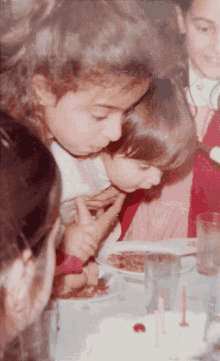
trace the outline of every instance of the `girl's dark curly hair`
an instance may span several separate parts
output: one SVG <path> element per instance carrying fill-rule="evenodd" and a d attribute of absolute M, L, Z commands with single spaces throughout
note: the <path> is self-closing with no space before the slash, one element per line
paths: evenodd
<path fill-rule="evenodd" d="M 25 249 L 30 247 L 34 256 L 38 255 L 44 245 L 45 227 L 46 222 L 51 209 L 50 192 L 55 183 L 57 170 L 55 161 L 49 151 L 43 144 L 40 139 L 24 126 L 12 119 L 7 113 L 0 111 L 0 149 L 1 153 L 0 166 L 0 270 L 5 267 L 5 263 L 9 264 Z"/>

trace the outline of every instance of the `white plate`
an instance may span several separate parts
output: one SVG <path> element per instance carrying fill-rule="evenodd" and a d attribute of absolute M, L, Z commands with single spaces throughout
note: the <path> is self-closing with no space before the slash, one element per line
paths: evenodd
<path fill-rule="evenodd" d="M 68 299 L 57 299 L 57 301 L 61 307 L 64 305 L 66 306 L 69 305 L 73 308 L 78 311 L 93 313 L 99 311 L 104 307 L 109 306 L 114 303 L 118 301 L 118 299 L 123 298 L 123 293 L 126 287 L 126 283 L 124 277 L 116 272 L 112 267 L 112 269 L 108 268 L 103 269 L 100 267 L 101 269 L 99 273 L 100 278 L 106 271 L 110 274 L 110 278 L 108 282 L 110 289 L 108 294 L 88 299 L 76 299 L 72 298 Z"/>
<path fill-rule="evenodd" d="M 152 252 L 171 253 L 180 256 L 186 256 L 181 258 L 181 262 L 182 266 L 181 274 L 191 270 L 195 264 L 195 257 L 188 257 L 188 255 L 196 253 L 196 248 L 194 247 L 188 246 L 189 239 L 185 238 L 183 239 L 174 239 L 155 243 L 135 241 L 131 242 L 121 242 L 108 244 L 104 247 L 102 249 L 96 259 L 97 262 L 104 267 L 108 267 L 113 270 L 123 275 L 126 279 L 133 280 L 144 280 L 144 272 L 133 272 L 119 269 L 112 266 L 108 260 L 108 256 L 113 253 L 119 253 L 123 251 Z"/>

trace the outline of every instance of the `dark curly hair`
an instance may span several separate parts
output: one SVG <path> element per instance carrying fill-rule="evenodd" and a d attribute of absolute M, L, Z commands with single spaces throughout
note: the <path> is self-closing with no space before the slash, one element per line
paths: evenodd
<path fill-rule="evenodd" d="M 0 270 L 4 268 L 6 263 L 11 263 L 25 248 L 30 247 L 34 256 L 38 255 L 42 248 L 44 243 L 45 229 L 44 227 L 51 209 L 50 198 L 50 192 L 55 183 L 57 171 L 56 164 L 48 149 L 44 146 L 40 139 L 24 126 L 12 119 L 6 112 L 0 111 L 0 148 L 1 152 L 0 167 Z"/>
<path fill-rule="evenodd" d="M 130 0 L 125 2 L 120 0 L 76 0 L 72 1 L 64 0 L 55 0 L 52 10 L 48 13 L 48 1 L 38 0 L 29 8 L 16 16 L 6 8 L 3 12 L 4 21 L 2 23 L 2 35 L 1 39 L 2 47 L 1 108 L 10 111 L 13 116 L 27 119 L 39 128 L 44 127 L 44 114 L 42 108 L 37 102 L 32 87 L 32 79 L 34 74 L 39 73 L 45 76 L 48 87 L 57 97 L 57 101 L 68 91 L 77 91 L 77 79 L 93 82 L 98 82 L 108 86 L 106 76 L 110 74 L 110 78 L 114 81 L 115 76 L 126 75 L 134 81 L 139 82 L 152 76 L 153 72 L 158 78 L 178 76 L 184 72 L 185 64 L 183 50 L 179 40 L 179 35 L 174 4 L 170 1 Z"/>
<path fill-rule="evenodd" d="M 184 95 L 177 85 L 172 84 L 167 78 L 162 80 L 155 80 L 151 87 L 140 103 L 130 111 L 125 117 L 122 129 L 122 137 L 116 142 L 110 143 L 107 149 L 113 157 L 116 153 L 124 154 L 127 157 L 138 160 L 144 161 L 148 164 L 166 170 L 170 170 L 181 166 L 192 156 L 196 149 L 197 143 L 195 123 L 187 105 Z"/>

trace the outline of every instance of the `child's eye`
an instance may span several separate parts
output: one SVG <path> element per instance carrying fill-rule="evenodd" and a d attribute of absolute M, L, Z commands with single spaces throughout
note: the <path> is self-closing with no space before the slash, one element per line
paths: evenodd
<path fill-rule="evenodd" d="M 212 34 L 214 31 L 214 26 L 211 25 L 204 21 L 198 21 L 200 22 L 196 22 L 195 25 L 197 31 L 203 34 Z"/>
<path fill-rule="evenodd" d="M 106 119 L 106 117 L 95 117 L 96 121 L 102 121 Z"/>
<path fill-rule="evenodd" d="M 199 26 L 198 28 L 197 26 L 197 30 L 200 32 L 205 33 L 209 33 L 207 32 L 211 29 L 208 27 L 203 27 Z"/>
<path fill-rule="evenodd" d="M 149 169 L 150 167 L 147 165 L 139 165 L 139 168 L 141 171 L 145 171 Z"/>
<path fill-rule="evenodd" d="M 102 121 L 106 119 L 108 117 L 106 115 L 100 116 L 102 115 L 97 115 L 93 114 L 93 118 L 97 121 Z"/>

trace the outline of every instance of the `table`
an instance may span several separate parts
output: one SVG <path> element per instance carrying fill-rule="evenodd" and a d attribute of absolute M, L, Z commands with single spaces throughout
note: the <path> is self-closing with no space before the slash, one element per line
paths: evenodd
<path fill-rule="evenodd" d="M 144 284 L 132 283 L 127 282 L 126 289 L 122 298 L 115 304 L 107 308 L 102 309 L 96 314 L 91 315 L 90 312 L 79 313 L 69 304 L 59 306 L 59 330 L 56 341 L 56 348 L 53 340 L 51 347 L 51 355 L 55 361 L 79 361 L 81 352 L 85 350 L 85 340 L 88 335 L 94 331 L 98 323 L 103 319 L 107 317 L 117 317 L 121 315 L 127 315 L 139 317 L 146 315 L 145 305 L 144 288 Z M 180 278 L 178 294 L 176 304 L 176 308 L 179 309 L 181 305 L 181 292 L 182 284 L 186 284 L 187 302 L 187 309 L 196 312 L 203 312 L 203 305 L 199 298 L 199 296 L 203 290 L 203 285 L 200 283 L 195 270 L 188 273 L 183 274 Z M 54 310 L 53 325 L 53 338 L 55 340 L 56 332 L 56 315 Z M 213 355 L 213 360 L 217 360 L 220 361 L 220 355 Z"/>

